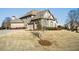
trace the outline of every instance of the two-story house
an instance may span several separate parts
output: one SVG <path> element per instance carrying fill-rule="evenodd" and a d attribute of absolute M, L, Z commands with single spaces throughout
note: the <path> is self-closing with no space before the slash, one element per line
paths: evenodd
<path fill-rule="evenodd" d="M 21 17 L 19 18 L 22 20 L 23 20 L 27 30 L 38 30 L 50 28 L 54 29 L 52 28 L 57 28 L 57 21 L 50 11 L 49 10 L 37 11 L 39 10 L 34 10 L 30 12 L 28 12 L 28 13 Z"/>

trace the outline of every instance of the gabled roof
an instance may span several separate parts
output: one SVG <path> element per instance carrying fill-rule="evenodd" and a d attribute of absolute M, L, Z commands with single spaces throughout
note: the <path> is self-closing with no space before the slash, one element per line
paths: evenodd
<path fill-rule="evenodd" d="M 37 14 L 35 17 L 34 16 L 32 20 L 43 18 L 46 19 L 53 19 L 49 16 L 44 17 L 46 16 L 44 16 L 46 12 L 50 13 L 50 14 L 54 19 L 54 17 L 49 10 L 43 10 L 45 11 L 41 11 L 38 13 Z"/>
<path fill-rule="evenodd" d="M 37 10 L 33 10 L 33 11 L 27 13 L 26 16 L 31 15 L 37 15 L 37 13 L 41 12 Z"/>
<path fill-rule="evenodd" d="M 37 15 L 37 13 L 41 12 L 37 10 L 33 10 L 33 11 L 26 13 L 24 16 L 20 17 L 20 19 L 31 15 Z"/>
<path fill-rule="evenodd" d="M 34 15 L 34 17 L 30 19 L 32 20 L 41 19 L 39 18 L 47 19 L 51 19 L 55 20 L 55 18 L 49 10 L 37 11 L 39 10 L 34 10 L 30 12 L 29 12 L 23 16 L 21 17 L 20 18 L 20 19 L 25 18 L 29 16 Z M 47 11 L 51 16 L 45 16 L 47 17 L 44 16 Z"/>

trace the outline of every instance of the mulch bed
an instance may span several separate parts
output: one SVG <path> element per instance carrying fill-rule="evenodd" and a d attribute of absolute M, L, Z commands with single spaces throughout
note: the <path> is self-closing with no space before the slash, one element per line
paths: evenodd
<path fill-rule="evenodd" d="M 46 40 L 40 40 L 38 41 L 40 45 L 45 46 L 51 46 L 52 44 L 50 41 Z"/>

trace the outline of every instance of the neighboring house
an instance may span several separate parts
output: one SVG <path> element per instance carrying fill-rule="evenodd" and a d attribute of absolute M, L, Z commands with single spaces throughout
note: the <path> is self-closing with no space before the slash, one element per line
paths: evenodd
<path fill-rule="evenodd" d="M 6 29 L 21 29 L 25 28 L 24 22 L 20 19 L 17 19 L 14 15 L 12 18 L 8 20 L 6 19 L 7 20 L 2 23 L 2 27 Z"/>
<path fill-rule="evenodd" d="M 50 28 L 54 29 L 52 28 L 57 28 L 57 21 L 54 16 L 53 16 L 49 10 L 40 11 L 34 10 L 30 12 L 29 12 L 23 16 L 19 18 L 22 20 L 23 20 L 27 30 L 38 30 Z"/>

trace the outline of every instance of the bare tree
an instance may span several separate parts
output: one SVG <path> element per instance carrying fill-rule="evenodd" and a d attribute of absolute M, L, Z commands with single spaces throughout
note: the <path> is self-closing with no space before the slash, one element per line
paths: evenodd
<path fill-rule="evenodd" d="M 71 31 L 77 30 L 77 28 L 79 25 L 79 9 L 75 10 L 70 10 L 68 14 L 68 19 L 66 25 L 68 28 L 68 24 Z"/>
<path fill-rule="evenodd" d="M 11 18 L 10 17 L 6 17 L 3 22 L 2 24 L 2 28 L 7 29 L 10 27 L 10 22 Z"/>

